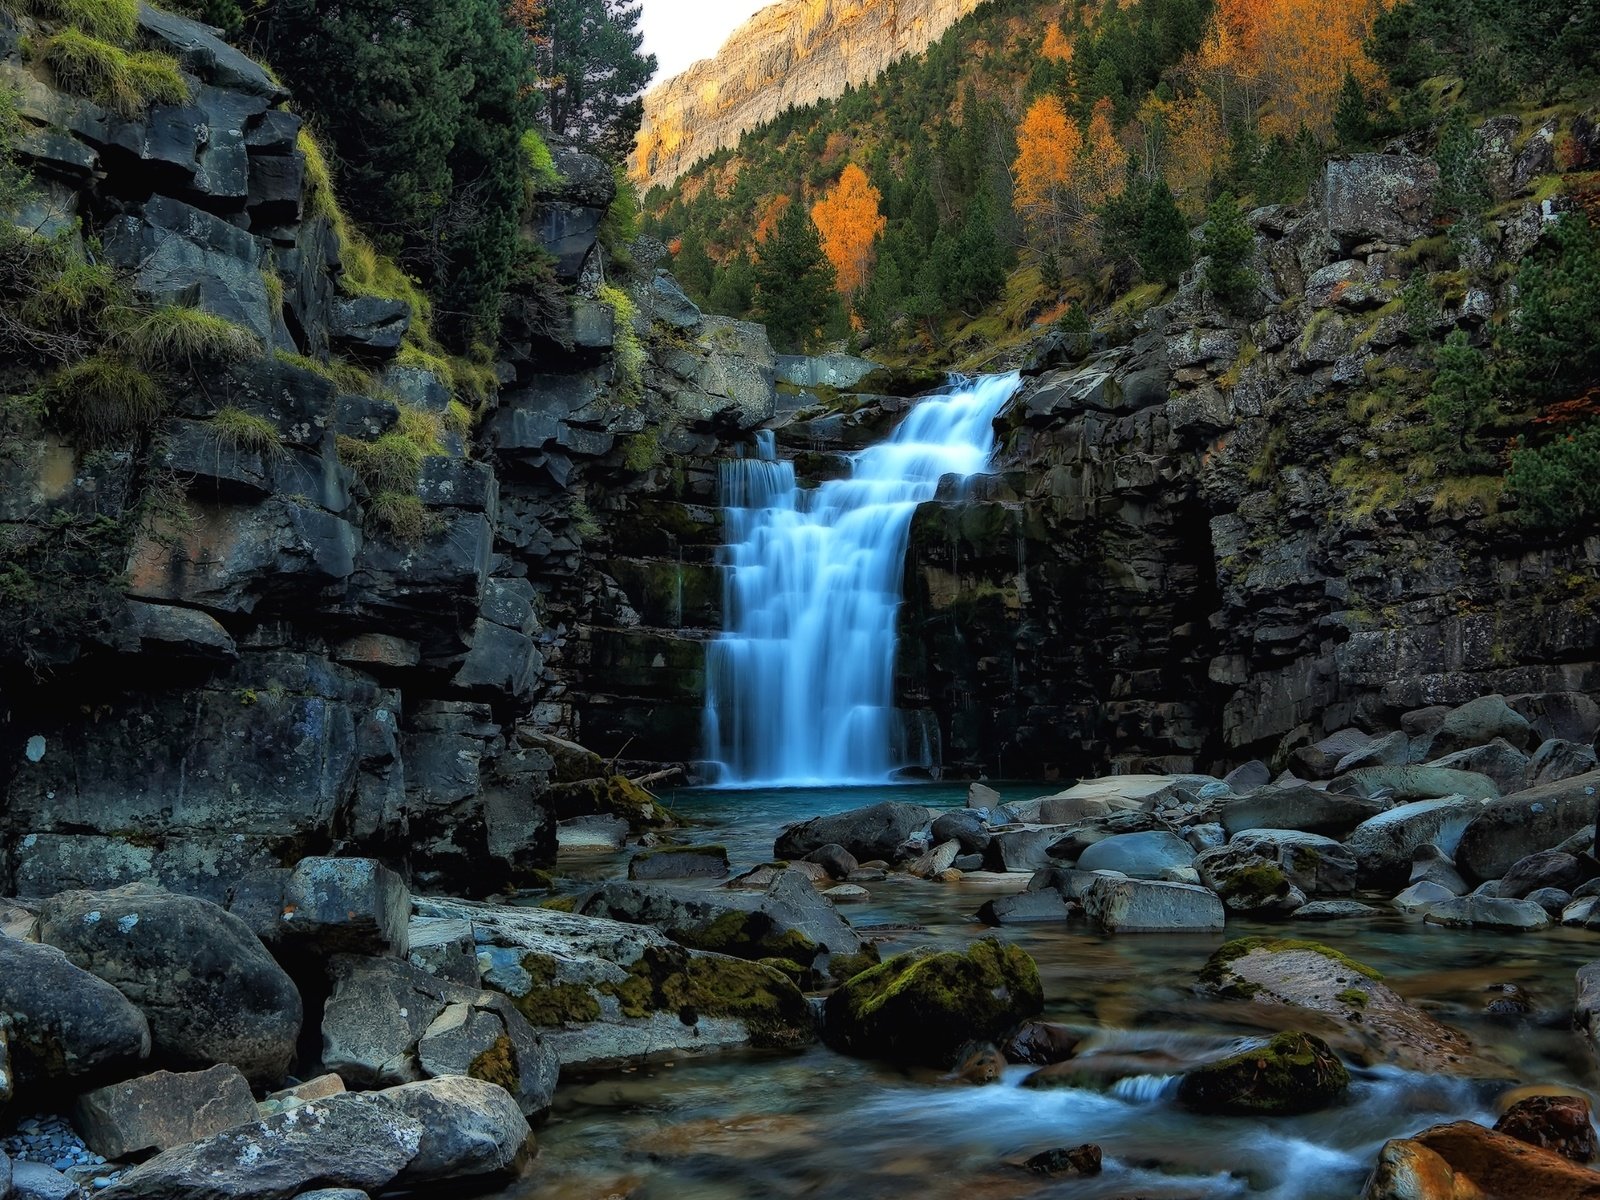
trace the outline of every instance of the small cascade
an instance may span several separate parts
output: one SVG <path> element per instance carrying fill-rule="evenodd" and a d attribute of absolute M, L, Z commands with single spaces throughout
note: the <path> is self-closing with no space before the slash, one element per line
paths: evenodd
<path fill-rule="evenodd" d="M 707 751 L 722 784 L 797 786 L 881 782 L 913 752 L 932 753 L 927 737 L 906 737 L 892 704 L 897 618 L 911 520 L 917 506 L 933 498 L 942 477 L 970 478 L 986 469 L 996 449 L 994 422 L 1021 383 L 1015 373 L 963 381 L 918 403 L 887 441 L 851 455 L 851 476 L 809 490 L 798 487 L 792 464 L 777 461 L 772 433 L 758 434 L 755 456 L 725 461 L 720 480 L 726 525 L 723 634 L 709 646 L 705 732 Z"/>

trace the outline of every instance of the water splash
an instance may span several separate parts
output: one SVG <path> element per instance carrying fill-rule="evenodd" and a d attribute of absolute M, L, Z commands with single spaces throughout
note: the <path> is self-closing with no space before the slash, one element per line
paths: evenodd
<path fill-rule="evenodd" d="M 876 783 L 907 762 L 892 701 L 897 619 L 910 523 L 917 506 L 933 498 L 942 477 L 969 478 L 987 468 L 996 448 L 994 421 L 1021 383 L 1016 373 L 964 381 L 919 402 L 888 440 L 851 455 L 851 475 L 810 490 L 798 488 L 792 464 L 777 462 L 770 432 L 758 440 L 758 456 L 725 462 L 720 483 L 726 514 L 724 633 L 709 646 L 705 732 L 707 751 L 722 785 L 799 786 Z"/>

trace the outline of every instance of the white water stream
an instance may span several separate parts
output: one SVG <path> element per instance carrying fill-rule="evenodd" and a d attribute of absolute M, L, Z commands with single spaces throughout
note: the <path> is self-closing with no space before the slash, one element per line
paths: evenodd
<path fill-rule="evenodd" d="M 909 759 L 892 701 L 897 619 L 910 523 L 917 506 L 933 498 L 943 476 L 966 479 L 987 469 L 996 449 L 994 421 L 1020 386 L 1015 373 L 965 380 L 918 402 L 888 440 L 851 455 L 851 476 L 810 489 L 799 488 L 792 464 L 777 461 L 771 433 L 761 435 L 757 457 L 724 462 L 721 481 L 726 527 L 723 634 L 709 646 L 705 736 L 708 758 L 719 765 L 718 783 L 729 786 L 803 786 L 880 783 Z"/>

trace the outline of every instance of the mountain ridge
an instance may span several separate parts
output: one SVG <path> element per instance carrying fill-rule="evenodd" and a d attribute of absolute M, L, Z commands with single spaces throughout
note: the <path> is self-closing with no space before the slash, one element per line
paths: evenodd
<path fill-rule="evenodd" d="M 924 50 L 955 22 L 982 5 L 986 0 L 783 0 L 763 8 L 732 33 L 717 53 L 649 90 L 644 99 L 644 119 L 629 166 L 630 176 L 643 187 L 667 186 L 702 158 L 736 144 L 740 136 L 790 108 L 840 96 L 847 87 L 867 82 L 899 58 Z"/>

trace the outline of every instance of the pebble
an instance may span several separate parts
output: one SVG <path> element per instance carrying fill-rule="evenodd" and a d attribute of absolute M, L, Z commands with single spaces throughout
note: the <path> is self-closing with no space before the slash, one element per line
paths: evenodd
<path fill-rule="evenodd" d="M 15 1162 L 26 1162 L 48 1167 L 74 1178 L 82 1189 L 85 1177 L 93 1176 L 90 1186 L 95 1192 L 110 1187 L 123 1172 L 115 1170 L 106 1171 L 107 1159 L 89 1150 L 67 1120 L 59 1115 L 40 1114 L 19 1120 L 12 1135 L 0 1136 L 0 1149 Z"/>

